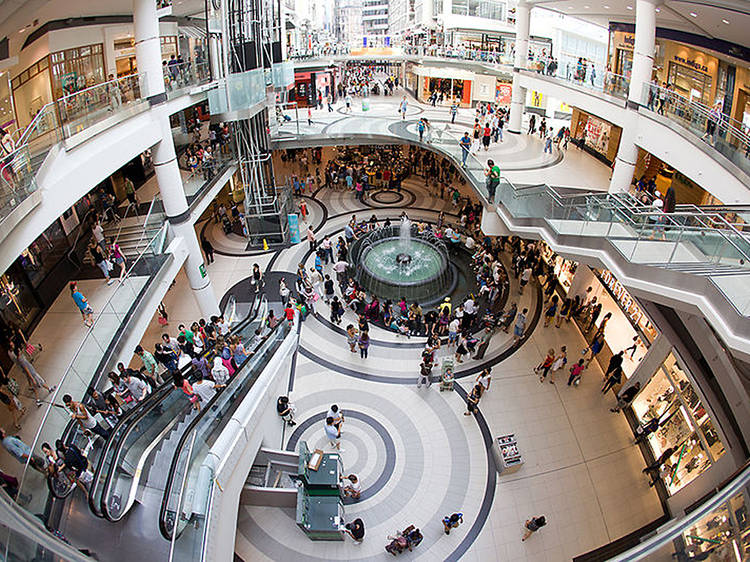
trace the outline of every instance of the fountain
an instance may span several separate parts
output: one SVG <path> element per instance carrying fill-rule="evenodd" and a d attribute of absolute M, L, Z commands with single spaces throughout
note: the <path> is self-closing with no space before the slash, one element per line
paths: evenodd
<path fill-rule="evenodd" d="M 453 272 L 449 264 L 447 248 L 444 243 L 430 232 L 419 233 L 413 227 L 408 217 L 403 216 L 399 225 L 380 228 L 362 237 L 353 244 L 350 253 L 350 263 L 355 273 L 355 278 L 367 291 L 382 298 L 399 299 L 403 296 L 409 301 L 428 302 L 440 299 L 447 292 L 454 278 Z"/>

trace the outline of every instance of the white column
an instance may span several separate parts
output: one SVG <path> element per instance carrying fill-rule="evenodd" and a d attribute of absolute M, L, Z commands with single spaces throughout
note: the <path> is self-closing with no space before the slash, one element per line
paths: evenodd
<path fill-rule="evenodd" d="M 138 73 L 144 75 L 144 88 L 148 98 L 164 93 L 165 89 L 163 76 L 161 51 L 156 1 L 152 0 L 133 0 L 133 16 L 135 35 L 135 44 Z"/>
<path fill-rule="evenodd" d="M 526 96 L 526 89 L 520 86 L 520 70 L 525 69 L 528 58 L 528 51 L 530 27 L 530 14 L 531 8 L 524 0 L 520 0 L 516 9 L 516 29 L 515 56 L 512 85 L 512 94 L 511 107 L 508 127 L 508 131 L 512 133 L 520 133 L 522 128 L 522 120 Z"/>
<path fill-rule="evenodd" d="M 496 209 L 492 207 L 484 207 L 483 210 L 481 220 L 481 231 L 487 236 L 510 236 L 511 233 L 499 215 Z"/>
<path fill-rule="evenodd" d="M 168 116 L 160 118 L 162 140 L 154 146 L 152 153 L 156 176 L 165 211 L 176 237 L 181 237 L 187 245 L 188 255 L 184 268 L 201 313 L 205 318 L 219 314 L 219 305 L 209 277 L 206 273 L 200 246 L 190 215 L 175 151 Z"/>
<path fill-rule="evenodd" d="M 651 81 L 655 46 L 656 14 L 654 0 L 636 0 L 636 11 L 635 40 L 633 62 L 628 98 L 628 107 L 636 110 L 643 100 L 643 87 Z M 610 193 L 628 191 L 632 182 L 636 164 L 638 152 L 635 142 L 637 121 L 629 118 L 624 124 L 609 189 Z"/>
<path fill-rule="evenodd" d="M 632 69 L 630 81 L 628 99 L 639 104 L 643 101 L 643 86 L 651 81 L 655 50 L 656 14 L 654 0 L 636 0 L 635 38 Z"/>

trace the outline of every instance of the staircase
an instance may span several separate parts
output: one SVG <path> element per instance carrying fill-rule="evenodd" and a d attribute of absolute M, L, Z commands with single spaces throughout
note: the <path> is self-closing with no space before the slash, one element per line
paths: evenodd
<path fill-rule="evenodd" d="M 111 223 L 103 230 L 108 244 L 118 243 L 123 254 L 129 259 L 134 259 L 142 252 L 148 248 L 149 242 L 156 234 L 163 225 L 163 217 L 161 213 L 152 213 L 146 217 L 142 216 L 127 217 L 116 223 Z"/>

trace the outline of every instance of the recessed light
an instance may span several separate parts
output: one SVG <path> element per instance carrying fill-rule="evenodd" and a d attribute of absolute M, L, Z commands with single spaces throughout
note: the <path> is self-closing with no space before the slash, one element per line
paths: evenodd
<path fill-rule="evenodd" d="M 26 29 L 21 29 L 20 28 L 19 33 L 23 33 L 25 30 Z"/>
<path fill-rule="evenodd" d="M 610 9 L 610 6 L 606 5 L 604 5 L 603 8 L 606 9 Z"/>
<path fill-rule="evenodd" d="M 626 7 L 628 10 L 633 10 L 633 7 L 629 5 Z"/>
<path fill-rule="evenodd" d="M 731 22 L 727 21 L 729 20 L 723 19 L 722 20 L 723 23 L 728 25 Z"/>
<path fill-rule="evenodd" d="M 658 13 L 660 13 L 660 8 L 656 8 L 655 11 Z"/>
<path fill-rule="evenodd" d="M 693 12 L 690 12 L 690 16 L 694 18 L 698 17 L 697 16 L 697 13 Z"/>
<path fill-rule="evenodd" d="M 585 5 L 584 8 L 585 9 L 590 9 L 590 6 L 589 5 Z"/>

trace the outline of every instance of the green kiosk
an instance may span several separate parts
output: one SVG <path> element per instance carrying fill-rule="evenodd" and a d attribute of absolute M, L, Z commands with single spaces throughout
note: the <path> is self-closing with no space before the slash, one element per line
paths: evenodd
<path fill-rule="evenodd" d="M 310 452 L 305 441 L 301 441 L 299 447 L 299 455 L 298 474 L 300 482 L 297 492 L 296 524 L 312 540 L 343 541 L 344 509 L 339 483 L 343 470 L 339 453 L 324 453 L 319 450 Z"/>

